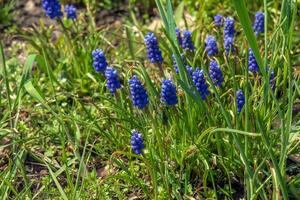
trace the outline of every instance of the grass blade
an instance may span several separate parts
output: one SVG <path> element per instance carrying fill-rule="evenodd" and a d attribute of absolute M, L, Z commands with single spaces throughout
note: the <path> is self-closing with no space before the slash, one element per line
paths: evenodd
<path fill-rule="evenodd" d="M 60 184 L 57 179 L 55 175 L 52 170 L 46 162 L 45 161 L 45 165 L 46 165 L 53 180 L 61 195 L 61 196 L 64 200 L 68 200 L 67 196 Z"/>

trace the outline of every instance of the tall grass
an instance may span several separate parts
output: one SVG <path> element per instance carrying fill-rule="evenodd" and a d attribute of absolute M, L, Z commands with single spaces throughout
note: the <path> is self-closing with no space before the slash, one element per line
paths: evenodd
<path fill-rule="evenodd" d="M 63 34 L 54 41 L 50 40 L 54 27 L 42 27 L 29 32 L 20 32 L 20 37 L 27 41 L 29 54 L 23 67 L 11 65 L 11 59 L 6 59 L 1 45 L 1 74 L 4 83 L 1 87 L 1 104 L 3 108 L 0 131 L 0 139 L 9 141 L 0 147 L 0 150 L 8 150 L 9 160 L 1 173 L 0 196 L 6 199 L 34 199 L 47 198 L 70 199 L 126 199 L 130 198 L 149 199 L 234 199 L 238 198 L 253 199 L 287 199 L 299 196 L 300 182 L 299 174 L 294 174 L 299 168 L 299 163 L 291 162 L 289 157 L 299 151 L 299 114 L 293 116 L 292 109 L 300 94 L 300 78 L 294 74 L 292 52 L 294 48 L 293 38 L 296 22 L 296 3 L 290 0 L 286 0 L 281 3 L 281 11 L 274 12 L 266 0 L 263 2 L 265 17 L 265 34 L 255 37 L 252 28 L 252 15 L 243 1 L 231 0 L 232 6 L 236 9 L 230 14 L 236 17 L 238 34 L 235 40 L 236 51 L 227 56 L 221 53 L 215 58 L 220 64 L 225 80 L 221 88 L 216 87 L 209 76 L 208 62 L 212 58 L 207 58 L 202 40 L 208 34 L 214 34 L 218 40 L 218 46 L 222 52 L 222 33 L 211 25 L 203 23 L 193 30 L 193 39 L 196 45 L 197 51 L 193 53 L 185 53 L 188 63 L 194 68 L 199 67 L 204 70 L 211 93 L 206 100 L 202 100 L 195 87 L 181 58 L 182 49 L 176 39 L 175 29 L 184 13 L 184 2 L 174 11 L 171 0 L 155 0 L 163 27 L 155 32 L 158 37 L 165 61 L 162 66 L 165 76 L 172 78 L 178 88 L 179 104 L 172 108 L 160 102 L 160 87 L 162 79 L 158 66 L 151 65 L 145 58 L 145 48 L 143 44 L 143 36 L 148 30 L 133 17 L 134 9 L 123 27 L 103 28 L 97 29 L 91 12 L 86 13 L 90 18 L 80 18 L 77 25 L 63 19 L 58 23 L 58 29 Z M 122 87 L 114 96 L 105 89 L 105 78 L 100 74 L 95 73 L 92 64 L 91 51 L 99 47 L 104 49 L 110 65 L 117 69 L 121 77 Z M 128 80 L 133 74 L 137 74 L 143 81 L 149 95 L 150 103 L 146 109 L 140 111 L 131 104 Z M 130 138 L 132 129 L 138 130 L 143 134 L 145 149 L 142 155 L 136 155 L 131 151 Z M 247 53 L 249 46 L 253 49 L 261 74 L 256 76 L 248 72 Z M 239 88 L 245 92 L 246 103 L 241 113 L 237 113 L 236 92 Z M 275 90 L 270 84 L 268 67 L 272 68 L 276 75 Z M 180 74 L 176 74 L 172 66 L 171 55 L 175 55 Z"/>

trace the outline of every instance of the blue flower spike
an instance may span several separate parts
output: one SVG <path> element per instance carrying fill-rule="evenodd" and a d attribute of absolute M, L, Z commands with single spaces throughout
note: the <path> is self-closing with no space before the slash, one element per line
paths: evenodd
<path fill-rule="evenodd" d="M 186 51 L 194 51 L 195 48 L 193 42 L 192 43 L 191 32 L 189 30 L 185 30 L 183 33 L 182 46 L 182 48 Z"/>
<path fill-rule="evenodd" d="M 260 12 L 256 12 L 255 16 L 255 20 L 253 26 L 254 31 L 256 36 L 257 36 L 261 33 L 264 33 L 264 13 L 259 11 Z"/>
<path fill-rule="evenodd" d="M 214 56 L 218 54 L 218 48 L 217 43 L 215 37 L 214 37 L 210 35 L 208 35 L 205 40 L 205 49 L 207 53 L 208 56 Z"/>
<path fill-rule="evenodd" d="M 235 51 L 234 50 L 233 46 L 234 42 L 235 29 L 234 26 L 235 23 L 233 18 L 232 17 L 228 17 L 225 19 L 224 28 L 224 48 L 227 55 L 231 52 Z"/>
<path fill-rule="evenodd" d="M 58 0 L 42 0 L 42 7 L 44 10 L 46 14 L 46 16 L 50 17 L 51 19 L 60 18 L 64 15 L 63 14 L 61 10 L 61 5 Z"/>
<path fill-rule="evenodd" d="M 93 65 L 97 73 L 98 72 L 104 73 L 108 65 L 106 59 L 105 55 L 103 51 L 104 50 L 98 49 L 97 49 L 92 52 L 93 61 Z"/>
<path fill-rule="evenodd" d="M 214 17 L 214 25 L 218 27 L 221 27 L 223 23 L 223 16 L 219 14 L 216 14 Z"/>
<path fill-rule="evenodd" d="M 231 51 L 231 53 L 234 52 L 234 46 L 233 48 L 234 42 L 234 38 L 232 37 L 225 37 L 224 40 L 224 47 L 226 55 L 228 55 Z"/>
<path fill-rule="evenodd" d="M 161 63 L 163 62 L 163 59 L 162 54 L 159 48 L 156 36 L 152 32 L 148 32 L 150 33 L 147 33 L 144 39 L 144 41 L 146 45 L 148 58 L 152 64 Z"/>
<path fill-rule="evenodd" d="M 245 97 L 243 91 L 239 89 L 236 93 L 237 110 L 238 113 L 240 113 L 245 103 Z"/>
<path fill-rule="evenodd" d="M 198 68 L 197 67 L 195 71 L 194 71 L 192 75 L 192 79 L 196 87 L 198 92 L 199 92 L 202 99 L 205 100 L 208 95 L 210 94 L 208 90 L 208 86 L 206 82 L 206 79 L 205 79 L 203 70 L 201 70 Z"/>
<path fill-rule="evenodd" d="M 148 104 L 149 103 L 148 96 L 147 92 L 142 84 L 136 75 L 135 75 L 128 81 L 130 88 L 131 98 L 134 106 L 135 106 L 140 109 L 141 109 L 145 108 Z"/>
<path fill-rule="evenodd" d="M 228 17 L 225 19 L 224 28 L 224 37 L 232 37 L 233 39 L 235 32 L 234 24 L 235 24 L 233 17 L 232 19 L 232 17 Z"/>
<path fill-rule="evenodd" d="M 110 90 L 111 94 L 115 94 L 117 90 L 117 89 L 121 88 L 121 84 L 120 83 L 118 74 L 116 69 L 115 69 L 111 67 L 107 67 L 106 72 L 105 70 L 106 84 L 107 88 Z"/>
<path fill-rule="evenodd" d="M 139 132 L 135 130 L 132 131 L 131 140 L 131 146 L 132 150 L 135 154 L 140 155 L 142 154 L 142 151 L 145 147 L 143 140 L 142 134 Z"/>
<path fill-rule="evenodd" d="M 251 48 L 249 48 L 248 51 L 248 65 L 249 71 L 253 73 L 254 74 L 258 73 L 259 71 L 259 67 L 256 60 L 255 56 Z"/>
<path fill-rule="evenodd" d="M 172 82 L 171 80 L 163 80 L 161 88 L 161 101 L 165 103 L 170 106 L 175 105 L 178 103 L 178 100 L 176 87 Z"/>
<path fill-rule="evenodd" d="M 76 11 L 76 7 L 73 5 L 66 5 L 64 9 L 65 13 L 67 14 L 67 18 L 73 20 L 75 20 L 77 17 Z"/>
<path fill-rule="evenodd" d="M 222 72 L 217 62 L 213 60 L 213 61 L 210 62 L 210 65 L 209 74 L 212 80 L 212 81 L 216 86 L 221 87 L 224 80 Z"/>

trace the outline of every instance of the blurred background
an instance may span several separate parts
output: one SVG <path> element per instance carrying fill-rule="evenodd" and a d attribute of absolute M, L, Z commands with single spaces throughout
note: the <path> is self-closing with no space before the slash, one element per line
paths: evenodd
<path fill-rule="evenodd" d="M 130 16 L 132 10 L 137 20 L 146 20 L 157 15 L 157 12 L 155 8 L 155 0 L 60 0 L 62 4 L 74 3 L 78 9 L 90 9 L 96 19 L 97 24 L 113 23 L 117 17 L 124 16 Z M 42 17 L 47 20 L 40 6 L 41 0 L 0 0 L 0 28 L 1 32 L 11 26 L 28 26 L 33 23 L 37 23 Z M 225 8 L 231 10 L 230 1 L 216 0 L 187 0 L 181 1 L 177 0 L 173 0 L 174 8 L 181 4 L 185 4 L 185 8 L 192 15 L 199 17 L 203 14 L 209 14 L 213 15 L 217 11 Z M 247 0 L 249 10 L 256 10 L 261 6 L 262 2 L 261 0 Z M 272 1 L 273 4 L 279 4 L 281 1 Z M 200 12 L 205 8 L 207 12 Z"/>

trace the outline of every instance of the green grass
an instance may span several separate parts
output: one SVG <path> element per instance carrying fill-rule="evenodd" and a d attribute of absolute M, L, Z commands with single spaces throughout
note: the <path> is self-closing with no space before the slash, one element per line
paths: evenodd
<path fill-rule="evenodd" d="M 175 2 L 175 9 L 170 1 L 155 0 L 162 27 L 154 30 L 163 53 L 164 60 L 163 67 L 165 77 L 172 77 L 178 89 L 179 103 L 173 107 L 169 107 L 160 102 L 160 87 L 162 79 L 159 68 L 147 60 L 143 37 L 148 31 L 149 25 L 136 18 L 134 4 L 130 4 L 129 14 L 122 19 L 124 23 L 101 27 L 95 27 L 94 1 L 86 1 L 85 5 L 89 8 L 86 13 L 80 12 L 78 20 L 73 22 L 64 19 L 47 28 L 43 23 L 31 30 L 20 30 L 15 35 L 27 42 L 21 51 L 25 56 L 25 63 L 18 59 L 18 47 L 12 47 L 8 56 L 4 56 L 4 49 L 1 44 L 0 58 L 1 68 L 0 103 L 1 107 L 0 136 L 0 196 L 4 199 L 208 199 L 299 199 L 300 181 L 299 170 L 300 114 L 292 110 L 300 103 L 299 53 L 299 21 L 297 17 L 297 4 L 291 0 L 258 2 L 254 1 L 193 1 Z M 209 86 L 210 94 L 206 100 L 202 100 L 186 71 L 180 55 L 183 51 L 177 44 L 175 27 L 180 25 L 181 29 L 190 28 L 197 51 L 185 56 L 193 68 L 199 67 L 204 70 Z M 119 71 L 122 87 L 114 96 L 105 87 L 105 78 L 93 70 L 91 52 L 97 48 L 103 48 L 109 64 Z M 221 67 L 225 80 L 221 88 L 215 87 L 208 73 L 209 59 L 204 50 L 204 40 L 207 34 L 215 35 L 220 52 L 216 59 Z M 222 28 L 213 27 L 212 18 L 216 13 L 234 17 L 236 22 L 235 51 L 225 57 Z M 137 74 L 144 84 L 149 95 L 150 104 L 142 111 L 134 107 L 130 99 L 128 80 L 133 74 Z M 131 150 L 130 139 L 133 128 L 140 131 L 144 137 L 145 148 L 142 155 L 136 155 Z M 265 33 L 255 37 L 252 28 L 254 14 L 258 9 L 265 12 Z M 253 50 L 262 73 L 256 76 L 248 72 L 247 51 L 250 46 Z M 237 113 L 235 95 L 238 88 L 245 92 L 246 103 L 241 113 Z M 268 65 L 276 73 L 276 88 L 272 89 L 269 82 Z M 174 72 L 171 57 L 173 53 L 176 58 L 179 68 L 179 75 Z M 188 22 L 187 10 L 194 16 L 192 23 Z M 59 31 L 57 38 L 53 39 L 54 31 Z M 144 21 L 151 22 L 151 18 Z"/>
<path fill-rule="evenodd" d="M 15 1 L 13 0 L 11 1 L 1 1 L 0 4 L 1 8 L 0 6 L 0 29 L 4 29 L 8 26 L 10 26 L 13 22 L 13 8 L 15 4 Z"/>

